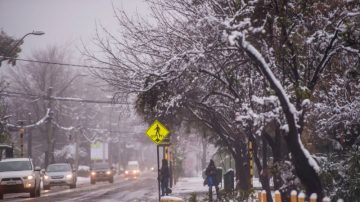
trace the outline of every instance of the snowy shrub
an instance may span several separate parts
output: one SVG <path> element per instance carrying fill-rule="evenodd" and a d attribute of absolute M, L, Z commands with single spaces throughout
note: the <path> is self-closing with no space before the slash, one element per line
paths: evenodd
<path fill-rule="evenodd" d="M 359 194 L 360 192 L 360 155 L 358 151 L 351 151 L 347 153 L 337 154 L 332 154 L 327 158 L 320 162 L 322 169 L 320 176 L 323 184 L 325 195 L 330 196 L 333 200 L 341 198 L 345 201 L 360 202 Z"/>
<path fill-rule="evenodd" d="M 344 199 L 344 201 L 360 202 L 359 194 L 360 192 L 360 156 L 359 151 L 354 151 L 350 153 L 350 157 L 346 159 L 345 164 L 343 167 L 345 170 L 344 177 L 343 175 L 340 182 L 337 186 L 338 188 L 336 191 L 336 196 L 340 198 Z M 341 187 L 338 186 L 340 185 Z"/>

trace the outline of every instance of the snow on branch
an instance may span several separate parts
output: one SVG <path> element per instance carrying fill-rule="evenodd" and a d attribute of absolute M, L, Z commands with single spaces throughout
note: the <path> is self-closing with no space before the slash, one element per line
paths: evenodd
<path fill-rule="evenodd" d="M 254 57 L 257 62 L 259 62 L 264 74 L 274 86 L 281 94 L 281 96 L 285 102 L 285 103 L 288 108 L 290 113 L 294 116 L 294 120 L 298 120 L 297 117 L 297 111 L 294 105 L 290 102 L 289 97 L 286 93 L 283 87 L 277 78 L 276 78 L 265 59 L 259 51 L 250 43 L 244 38 L 246 38 L 244 32 L 234 31 L 228 36 L 231 45 L 239 45 L 246 50 L 252 57 Z M 241 43 L 239 44 L 239 40 Z"/>
<path fill-rule="evenodd" d="M 20 126 L 22 125 L 17 125 L 6 123 L 6 125 L 4 125 L 10 129 L 14 129 L 14 130 L 22 128 L 32 128 L 40 126 L 47 122 L 48 118 L 49 118 L 50 110 L 51 109 L 47 108 L 46 114 L 38 121 L 36 123 L 28 125 Z"/>
<path fill-rule="evenodd" d="M 247 41 L 244 33 L 239 31 L 232 31 L 228 38 L 229 42 L 233 45 L 239 46 L 243 48 L 249 55 L 251 57 L 257 62 L 258 62 L 262 72 L 264 75 L 272 85 L 274 89 L 277 93 L 280 101 L 284 107 L 284 111 L 286 110 L 291 113 L 292 117 L 288 117 L 288 122 L 289 126 L 293 124 L 295 125 L 291 128 L 297 128 L 297 123 L 296 123 L 298 119 L 297 115 L 298 113 L 294 105 L 290 102 L 289 97 L 286 93 L 285 90 L 277 78 L 276 78 L 262 54 L 249 42 Z M 299 134 L 297 133 L 298 142 L 299 142 L 301 149 L 308 160 L 309 163 L 318 174 L 320 169 L 316 162 L 311 156 L 309 152 L 303 145 L 300 138 Z"/>
<path fill-rule="evenodd" d="M 71 131 L 75 129 L 76 129 L 76 128 L 72 126 L 68 127 L 66 127 L 59 125 L 56 121 L 52 120 L 51 122 L 58 128 L 66 131 Z"/>
<path fill-rule="evenodd" d="M 253 95 L 252 97 L 252 101 L 257 103 L 261 105 L 266 105 L 268 103 L 272 103 L 270 104 L 276 105 L 277 101 L 278 103 L 278 98 L 276 96 L 260 97 Z"/>
<path fill-rule="evenodd" d="M 46 123 L 49 118 L 49 116 L 51 109 L 49 108 L 47 108 L 47 111 L 44 117 L 34 124 L 30 125 L 24 126 L 24 128 L 28 128 L 37 127 L 45 123 Z"/>

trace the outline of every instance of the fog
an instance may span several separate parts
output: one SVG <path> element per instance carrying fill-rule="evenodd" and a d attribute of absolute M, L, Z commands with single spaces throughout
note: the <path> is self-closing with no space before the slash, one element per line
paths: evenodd
<path fill-rule="evenodd" d="M 33 51 L 45 48 L 50 45 L 56 45 L 62 47 L 70 47 L 75 52 L 71 53 L 80 55 L 77 50 L 81 47 L 81 41 L 90 46 L 92 39 L 95 35 L 96 31 L 96 25 L 101 25 L 112 31 L 116 31 L 117 27 L 113 8 L 118 9 L 122 9 L 134 16 L 139 14 L 144 15 L 148 14 L 148 9 L 143 0 L 0 0 L 0 28 L 9 35 L 17 38 L 21 38 L 25 34 L 35 30 L 40 30 L 46 33 L 41 37 L 34 36 L 30 36 L 25 39 L 25 43 L 22 46 L 22 51 L 21 56 L 30 56 Z"/>
<path fill-rule="evenodd" d="M 3 116 L 7 117 L 6 122 L 16 128 L 9 130 L 8 143 L 20 141 L 17 129 L 21 119 L 26 128 L 24 151 L 33 157 L 36 164 L 44 167 L 50 162 L 68 161 L 83 166 L 91 166 L 91 144 L 100 141 L 109 142 L 109 155 L 107 159 L 123 170 L 129 160 L 139 160 L 143 169 L 156 166 L 156 145 L 150 140 L 144 134 L 150 123 L 146 123 L 135 112 L 134 105 L 135 97 L 120 97 L 121 104 L 99 103 L 90 103 L 86 101 L 60 101 L 60 99 L 75 100 L 105 101 L 110 102 L 117 91 L 98 79 L 87 68 L 53 64 L 46 64 L 18 61 L 14 67 L 3 62 L 0 72 L 2 80 L 9 82 L 4 93 L 11 94 L 4 97 L 6 108 Z M 92 52 L 99 52 L 93 42 L 99 28 L 100 36 L 103 28 L 114 34 L 120 31 L 113 10 L 122 9 L 131 17 L 141 17 L 151 19 L 147 5 L 143 0 L 0 0 L 0 29 L 13 38 L 19 39 L 29 32 L 36 31 L 41 31 L 46 34 L 39 36 L 29 35 L 24 39 L 19 56 L 20 60 L 29 58 L 33 60 L 81 65 L 86 63 L 82 54 L 84 46 Z M 185 176 L 195 176 L 202 172 L 201 149 L 196 146 L 202 141 L 194 135 L 192 143 L 188 144 L 186 140 L 179 140 L 179 147 L 184 147 L 182 157 L 184 162 L 183 167 Z M 49 110 L 55 115 L 51 118 L 54 124 L 50 127 L 45 120 L 49 118 Z M 44 98 L 51 86 L 51 96 L 55 97 L 51 103 L 49 97 Z M 47 157 L 49 149 L 53 150 L 52 157 Z M 211 156 L 214 152 L 212 148 L 207 156 Z M 161 150 L 159 159 L 164 158 Z M 19 145 L 15 144 L 17 154 Z M 52 141 L 48 140 L 50 132 Z"/>

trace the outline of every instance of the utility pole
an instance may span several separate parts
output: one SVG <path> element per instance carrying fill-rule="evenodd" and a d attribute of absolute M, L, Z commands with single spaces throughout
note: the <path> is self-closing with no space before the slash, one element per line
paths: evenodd
<path fill-rule="evenodd" d="M 28 155 L 31 159 L 32 157 L 32 137 L 31 128 L 29 128 L 27 129 L 28 139 Z M 28 124 L 32 123 L 31 122 L 31 113 L 28 113 Z"/>
<path fill-rule="evenodd" d="M 24 135 L 25 129 L 23 128 L 24 124 L 24 121 L 23 120 L 19 120 L 18 122 L 21 128 L 19 129 L 20 141 L 20 157 L 24 157 Z"/>
<path fill-rule="evenodd" d="M 52 133 L 52 122 L 51 124 L 52 118 L 52 113 L 51 109 L 52 105 L 52 101 L 51 97 L 52 93 L 52 87 L 49 87 L 47 92 L 47 96 L 48 100 L 47 110 L 49 110 L 49 117 L 46 124 L 47 132 L 47 152 L 45 158 L 45 164 L 46 168 L 49 164 L 53 163 L 53 154 L 52 149 L 53 151 L 52 145 L 53 143 L 52 138 L 53 140 Z"/>
<path fill-rule="evenodd" d="M 78 170 L 79 160 L 79 138 L 78 133 L 81 131 L 75 131 L 75 167 L 76 171 Z"/>

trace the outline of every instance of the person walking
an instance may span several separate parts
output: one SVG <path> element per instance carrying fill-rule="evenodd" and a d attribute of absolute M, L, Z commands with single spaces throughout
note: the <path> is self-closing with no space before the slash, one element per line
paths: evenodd
<path fill-rule="evenodd" d="M 168 195 L 169 191 L 169 186 L 168 188 L 169 183 L 170 173 L 169 169 L 168 162 L 166 159 L 162 159 L 162 166 L 160 170 L 160 180 L 161 186 L 162 196 L 167 195 Z"/>
<path fill-rule="evenodd" d="M 219 182 L 219 181 L 217 177 L 217 169 L 213 160 L 210 160 L 209 164 L 207 167 L 205 171 L 206 179 L 207 184 L 209 188 L 209 201 L 212 201 L 212 187 L 214 186 L 216 191 L 217 199 L 220 199 L 219 190 L 219 186 L 218 188 Z"/>

